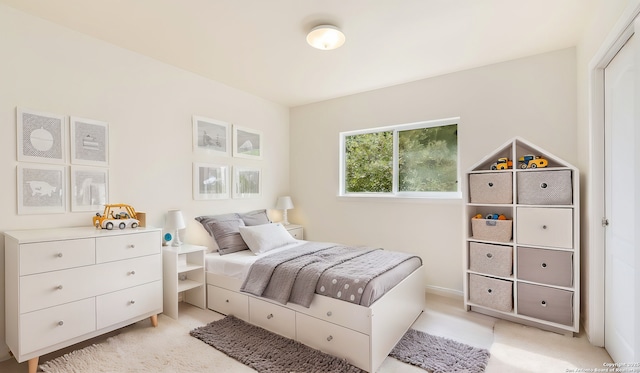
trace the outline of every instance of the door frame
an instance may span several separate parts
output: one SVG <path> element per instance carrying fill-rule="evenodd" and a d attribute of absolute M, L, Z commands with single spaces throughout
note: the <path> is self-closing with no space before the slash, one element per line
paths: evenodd
<path fill-rule="evenodd" d="M 634 0 L 629 5 L 596 53 L 589 64 L 589 95 L 588 99 L 589 111 L 589 159 L 590 171 L 588 175 L 586 196 L 588 203 L 587 215 L 582 217 L 587 226 L 588 260 L 586 264 L 588 276 L 586 280 L 588 287 L 587 302 L 585 306 L 588 317 L 588 334 L 591 344 L 598 346 L 604 346 L 605 324 L 605 234 L 601 219 L 605 217 L 604 162 L 605 151 L 604 146 L 604 70 L 634 32 L 633 25 L 634 19 L 640 15 L 640 1 Z"/>

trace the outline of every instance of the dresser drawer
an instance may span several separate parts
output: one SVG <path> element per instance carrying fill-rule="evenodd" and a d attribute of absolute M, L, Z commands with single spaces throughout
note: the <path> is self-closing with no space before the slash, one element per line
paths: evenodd
<path fill-rule="evenodd" d="M 519 204 L 545 205 L 571 205 L 573 201 L 572 194 L 572 178 L 570 170 L 556 170 L 554 171 L 523 171 L 517 173 L 518 201 Z"/>
<path fill-rule="evenodd" d="M 518 256 L 517 263 L 517 268 L 518 278 L 524 280 L 552 285 L 571 287 L 573 284 L 573 252 L 564 251 L 541 249 L 518 247 L 517 252 Z"/>
<path fill-rule="evenodd" d="M 27 275 L 31 274 L 72 268 L 82 266 L 91 265 L 95 263 L 95 239 L 76 239 L 78 240 L 55 241 L 21 244 L 19 248 L 20 264 L 20 275 Z"/>
<path fill-rule="evenodd" d="M 161 253 L 161 237 L 159 231 L 139 233 L 125 234 L 96 238 L 96 263 L 102 263 L 148 255 Z"/>
<path fill-rule="evenodd" d="M 275 304 L 251 297 L 249 297 L 249 319 L 251 323 L 258 326 L 291 339 L 296 339 L 295 322 L 296 315 L 294 311 Z"/>
<path fill-rule="evenodd" d="M 497 172 L 493 173 L 469 174 L 469 181 L 470 203 L 476 203 L 501 204 L 509 204 L 513 202 L 512 176 L 512 172 Z"/>
<path fill-rule="evenodd" d="M 20 277 L 19 281 L 20 285 L 20 313 L 25 313 L 82 299 L 97 295 L 94 288 L 97 281 L 94 267 L 89 266 L 59 271 L 43 273 Z"/>
<path fill-rule="evenodd" d="M 159 280 L 162 280 L 162 255 L 152 255 L 143 257 L 101 264 L 93 267 L 94 276 L 99 279 L 95 286 L 96 294 L 101 294 L 115 291 Z"/>
<path fill-rule="evenodd" d="M 163 299 L 162 294 L 162 280 L 127 289 L 99 296 L 96 299 L 97 329 L 99 329 L 121 322 L 128 320 L 137 316 L 149 313 L 157 313 L 161 312 Z"/>
<path fill-rule="evenodd" d="M 207 302 L 208 308 L 225 315 L 232 315 L 245 321 L 249 321 L 249 301 L 248 296 L 210 285 L 208 285 L 207 294 Z"/>
<path fill-rule="evenodd" d="M 505 246 L 488 244 L 473 242 L 469 242 L 469 270 L 497 276 L 507 277 L 511 276 L 513 267 L 513 250 L 511 246 Z"/>
<path fill-rule="evenodd" d="M 542 286 L 523 283 L 518 283 L 518 300 L 517 300 L 518 314 L 524 315 L 561 324 L 566 325 L 573 325 L 573 292 L 569 291 Z"/>
<path fill-rule="evenodd" d="M 521 207 L 517 209 L 517 243 L 521 244 L 551 247 L 566 248 L 573 248 L 573 209 L 569 208 L 537 208 Z"/>
<path fill-rule="evenodd" d="M 499 279 L 497 279 L 473 274 L 469 274 L 469 299 L 472 303 L 494 309 L 506 312 L 512 311 L 513 307 L 513 282 Z"/>
<path fill-rule="evenodd" d="M 344 359 L 353 365 L 366 368 L 369 364 L 370 344 L 369 336 L 310 316 L 298 313 L 296 321 L 297 335 L 297 340 L 304 344 L 321 351 Z"/>
<path fill-rule="evenodd" d="M 20 315 L 19 319 L 21 336 L 20 341 L 20 345 L 21 355 L 34 351 L 71 339 L 96 330 L 96 322 L 95 317 L 96 311 L 94 298 L 87 299 L 41 310 Z"/>

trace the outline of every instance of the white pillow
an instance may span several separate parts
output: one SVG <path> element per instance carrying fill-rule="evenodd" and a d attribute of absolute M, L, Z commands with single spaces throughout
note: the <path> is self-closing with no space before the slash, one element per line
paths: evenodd
<path fill-rule="evenodd" d="M 240 234 L 249 248 L 254 254 L 259 255 L 266 252 L 288 244 L 298 242 L 283 226 L 281 223 L 272 223 L 270 224 L 264 224 L 260 225 L 239 227 Z"/>

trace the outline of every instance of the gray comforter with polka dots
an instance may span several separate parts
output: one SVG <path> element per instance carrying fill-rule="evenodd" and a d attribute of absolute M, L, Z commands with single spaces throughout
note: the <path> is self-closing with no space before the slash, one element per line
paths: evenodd
<path fill-rule="evenodd" d="M 291 302 L 308 308 L 315 293 L 354 303 L 360 304 L 364 289 L 371 280 L 415 256 L 404 253 L 371 248 L 349 247 L 330 243 L 308 242 L 293 249 L 260 258 L 252 265 L 240 290 L 258 296 L 265 297 L 284 304 Z"/>

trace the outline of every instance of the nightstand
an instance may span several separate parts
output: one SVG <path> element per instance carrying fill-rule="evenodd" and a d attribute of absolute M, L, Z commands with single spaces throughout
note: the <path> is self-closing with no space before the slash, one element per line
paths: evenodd
<path fill-rule="evenodd" d="M 183 244 L 179 247 L 175 247 L 169 246 L 163 247 L 163 304 L 164 314 L 174 319 L 178 319 L 178 310 L 179 294 L 183 292 L 183 301 L 203 309 L 206 307 L 206 283 L 204 257 L 207 247 L 187 244 Z"/>
<path fill-rule="evenodd" d="M 295 238 L 299 240 L 303 240 L 304 239 L 303 230 L 303 226 L 295 224 L 284 225 L 283 223 L 283 225 L 288 232 Z"/>

